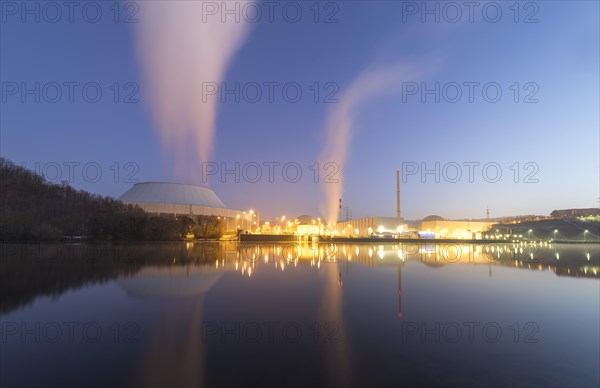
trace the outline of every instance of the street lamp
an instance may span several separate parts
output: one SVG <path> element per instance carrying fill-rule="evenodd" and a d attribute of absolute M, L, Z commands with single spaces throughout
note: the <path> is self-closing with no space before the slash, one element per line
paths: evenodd
<path fill-rule="evenodd" d="M 553 233 L 554 235 L 554 240 L 556 240 L 556 236 L 558 232 L 558 231 L 556 228 Z"/>
<path fill-rule="evenodd" d="M 532 230 L 533 229 L 529 229 L 528 232 L 528 239 L 531 240 Z"/>
<path fill-rule="evenodd" d="M 584 242 L 588 241 L 586 239 L 587 232 L 588 234 L 589 232 L 590 231 L 586 230 L 584 232 Z"/>

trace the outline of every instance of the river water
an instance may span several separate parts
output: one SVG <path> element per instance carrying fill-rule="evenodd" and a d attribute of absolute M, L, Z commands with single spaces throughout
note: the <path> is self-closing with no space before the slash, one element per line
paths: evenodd
<path fill-rule="evenodd" d="M 377 244 L 336 245 L 330 244 L 145 243 L 141 244 L 2 244 L 0 273 L 1 307 L 0 383 L 4 386 L 66 385 L 85 386 L 131 385 L 140 386 L 368 386 L 495 385 L 600 386 L 600 245 L 501 244 L 495 245 Z"/>

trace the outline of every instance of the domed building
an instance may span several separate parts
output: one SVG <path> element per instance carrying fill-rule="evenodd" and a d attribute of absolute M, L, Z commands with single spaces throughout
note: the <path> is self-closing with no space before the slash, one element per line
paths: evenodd
<path fill-rule="evenodd" d="M 145 182 L 136 184 L 118 199 L 125 203 L 138 205 L 146 212 L 155 214 L 184 215 L 199 215 L 216 216 L 226 218 L 227 230 L 234 230 L 238 227 L 243 229 L 249 227 L 255 220 L 251 219 L 254 215 L 239 210 L 229 209 L 212 189 L 204 187 L 184 184 L 160 182 Z"/>
<path fill-rule="evenodd" d="M 422 222 L 435 221 L 443 221 L 446 219 L 442 217 L 437 215 L 431 215 L 424 218 L 423 218 Z"/>

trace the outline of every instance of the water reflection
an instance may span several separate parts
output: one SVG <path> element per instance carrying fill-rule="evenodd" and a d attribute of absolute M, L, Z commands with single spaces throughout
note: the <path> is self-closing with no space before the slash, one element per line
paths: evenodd
<path fill-rule="evenodd" d="M 1 244 L 2 270 L 0 274 L 0 290 L 3 294 L 0 313 L 5 313 L 32 302 L 38 296 L 58 296 L 68 290 L 101 283 L 119 278 L 118 284 L 130 295 L 152 297 L 160 289 L 164 296 L 170 293 L 182 295 L 207 289 L 218 280 L 220 272 L 235 271 L 248 278 L 268 265 L 282 272 L 308 265 L 318 270 L 324 267 L 336 275 L 333 284 L 343 286 L 343 273 L 330 267 L 334 263 L 356 264 L 372 266 L 402 266 L 408 262 L 420 262 L 431 267 L 454 265 L 488 265 L 490 277 L 495 266 L 507 266 L 525 270 L 550 271 L 560 276 L 600 278 L 600 246 L 596 244 L 576 245 L 541 243 L 521 243 L 484 245 L 462 244 L 355 244 L 351 245 L 298 243 L 263 244 L 208 243 L 162 243 L 158 244 Z"/>
<path fill-rule="evenodd" d="M 597 386 L 597 293 L 600 257 L 599 245 L 506 244 L 495 245 L 449 244 L 319 244 L 156 243 L 150 244 L 2 244 L 0 280 L 2 323 L 24 323 L 102 320 L 137 323 L 140 327 L 139 341 L 126 347 L 107 341 L 96 344 L 24 344 L 3 328 L 2 370 L 4 383 L 22 382 L 33 386 L 49 381 L 69 385 L 83 385 L 93 376 L 98 385 L 175 386 L 290 385 L 333 386 L 396 385 L 398 378 L 410 385 L 516 385 L 553 383 Z M 484 341 L 443 344 L 405 341 L 405 328 L 462 327 L 464 322 L 497 322 L 504 330 L 503 342 L 490 344 Z M 544 341 L 536 348 L 513 342 L 513 327 L 524 327 L 534 321 Z M 488 367 L 490 359 L 498 359 L 506 372 L 501 378 Z M 298 341 L 287 339 L 286 324 L 305 335 Z M 27 374 L 25 361 L 39 361 L 38 374 Z M 275 324 L 275 340 L 270 342 L 266 324 Z M 261 341 L 250 340 L 257 327 L 263 329 Z M 85 366 L 101 362 L 107 367 L 99 371 Z M 556 305 L 561 305 L 559 318 L 556 314 Z M 61 361 L 45 367 L 53 359 Z"/>

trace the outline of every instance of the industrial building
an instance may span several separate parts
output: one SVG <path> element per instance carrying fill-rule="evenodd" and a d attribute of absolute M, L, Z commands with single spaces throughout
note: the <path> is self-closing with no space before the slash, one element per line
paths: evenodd
<path fill-rule="evenodd" d="M 493 222 L 461 220 L 448 220 L 436 215 L 431 215 L 421 220 L 419 229 L 423 232 L 430 232 L 437 238 L 448 238 L 471 239 L 482 239 L 482 233 L 492 228 Z"/>
<path fill-rule="evenodd" d="M 403 219 L 394 217 L 367 217 L 358 219 L 340 222 L 336 223 L 336 231 L 339 236 L 369 236 L 373 234 L 396 234 L 408 232 L 408 226 Z"/>
<path fill-rule="evenodd" d="M 369 217 L 352 220 L 339 221 L 336 225 L 335 233 L 340 236 L 359 237 L 376 235 L 383 236 L 409 238 L 421 237 L 438 238 L 467 239 L 483 239 L 483 233 L 492 227 L 493 222 L 489 221 L 451 220 L 447 220 L 442 217 L 435 215 L 428 216 L 419 222 L 406 221 L 401 217 L 400 198 L 400 171 L 396 171 L 396 217 Z M 342 207 L 340 198 L 340 215 Z"/>
<path fill-rule="evenodd" d="M 369 236 L 376 234 L 395 235 L 404 234 L 409 231 L 409 225 L 401 218 L 400 197 L 400 171 L 396 170 L 396 217 L 368 217 L 351 220 L 339 221 L 336 225 L 336 233 L 340 236 L 354 236 L 358 237 Z M 342 205 L 341 198 L 339 208 L 341 213 Z"/>
<path fill-rule="evenodd" d="M 203 187 L 184 184 L 160 182 L 145 182 L 136 184 L 118 199 L 125 203 L 139 205 L 145 212 L 161 215 L 204 215 L 225 218 L 226 230 L 247 229 L 258 223 L 258 215 L 252 211 L 246 212 L 227 208 L 223 202 L 212 189 Z"/>

